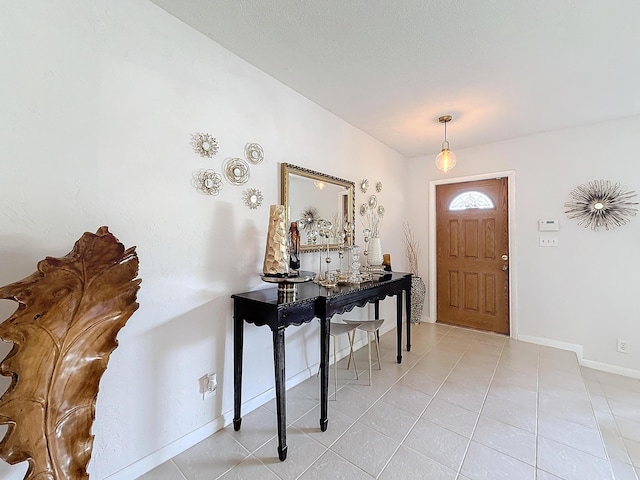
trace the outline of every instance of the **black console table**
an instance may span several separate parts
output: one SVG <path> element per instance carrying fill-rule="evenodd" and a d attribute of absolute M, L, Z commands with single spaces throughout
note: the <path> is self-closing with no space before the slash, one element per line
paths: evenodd
<path fill-rule="evenodd" d="M 292 300 L 285 300 L 279 297 L 277 287 L 232 295 L 234 303 L 234 428 L 237 432 L 241 426 L 242 368 L 244 321 L 258 326 L 267 325 L 272 330 L 274 359 L 278 438 L 278 454 L 280 460 L 285 460 L 287 455 L 286 434 L 286 400 L 285 351 L 284 330 L 291 325 L 298 326 L 309 322 L 314 318 L 320 318 L 320 376 L 321 380 L 320 391 L 321 410 L 320 427 L 322 431 L 326 431 L 328 423 L 328 377 L 330 320 L 334 315 L 350 311 L 357 306 L 362 307 L 369 303 L 375 303 L 375 319 L 379 318 L 379 301 L 389 296 L 396 296 L 397 344 L 397 363 L 402 361 L 402 292 L 405 291 L 406 319 L 406 349 L 410 352 L 411 285 L 411 274 L 396 272 L 385 274 L 378 279 L 358 285 L 340 286 L 329 288 L 322 287 L 314 283 L 302 283 L 297 285 L 296 297 Z"/>

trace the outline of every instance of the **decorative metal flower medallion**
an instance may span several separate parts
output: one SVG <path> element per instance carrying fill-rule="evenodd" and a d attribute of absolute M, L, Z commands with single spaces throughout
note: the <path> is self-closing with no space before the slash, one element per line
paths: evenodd
<path fill-rule="evenodd" d="M 362 216 L 366 215 L 369 207 L 370 206 L 366 203 L 362 203 L 359 209 L 359 212 L 361 216 Z"/>
<path fill-rule="evenodd" d="M 637 214 L 638 209 L 633 207 L 639 203 L 628 201 L 637 195 L 634 191 L 626 191 L 626 187 L 621 187 L 619 183 L 612 184 L 610 181 L 596 180 L 586 185 L 580 185 L 570 193 L 574 200 L 565 203 L 566 212 L 569 218 L 579 218 L 578 225 L 582 225 L 595 231 L 601 226 L 608 230 L 621 226 L 629 222 L 629 217 Z"/>
<path fill-rule="evenodd" d="M 372 195 L 369 197 L 368 204 L 371 209 L 374 209 L 377 205 L 377 198 L 375 195 Z"/>
<path fill-rule="evenodd" d="M 254 164 L 258 164 L 262 162 L 264 158 L 264 153 L 262 148 L 259 144 L 255 143 L 248 143 L 245 147 L 245 156 L 247 160 Z"/>
<path fill-rule="evenodd" d="M 205 194 L 216 195 L 223 189 L 222 177 L 217 173 L 211 169 L 207 169 L 194 173 L 194 180 L 195 186 Z"/>
<path fill-rule="evenodd" d="M 382 181 L 381 183 L 380 181 L 376 183 L 376 187 L 375 187 L 377 192 L 380 193 L 382 190 Z"/>
<path fill-rule="evenodd" d="M 227 158 L 222 169 L 225 177 L 232 185 L 242 185 L 248 181 L 250 172 L 248 163 L 240 158 Z"/>
<path fill-rule="evenodd" d="M 360 183 L 360 189 L 362 193 L 366 193 L 366 190 L 367 192 L 369 186 L 369 182 L 367 179 L 363 179 Z"/>
<path fill-rule="evenodd" d="M 191 136 L 191 144 L 195 152 L 199 154 L 200 156 L 208 158 L 212 158 L 218 151 L 218 144 L 216 138 L 207 133 L 203 133 L 197 132 Z"/>
<path fill-rule="evenodd" d="M 385 213 L 385 209 L 384 206 L 380 205 L 377 210 L 379 216 L 382 217 L 383 217 Z"/>
<path fill-rule="evenodd" d="M 316 226 L 319 219 L 319 213 L 316 207 L 310 206 L 303 210 L 300 214 L 300 218 L 298 221 L 300 227 L 308 234 L 317 227 Z"/>
<path fill-rule="evenodd" d="M 243 192 L 243 200 L 246 206 L 247 206 L 251 209 L 256 209 L 262 205 L 263 197 L 261 191 L 257 189 L 251 188 Z"/>

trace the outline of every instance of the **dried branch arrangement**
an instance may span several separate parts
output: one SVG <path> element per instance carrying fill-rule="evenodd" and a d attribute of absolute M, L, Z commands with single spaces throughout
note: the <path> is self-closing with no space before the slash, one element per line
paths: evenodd
<path fill-rule="evenodd" d="M 418 267 L 418 260 L 420 252 L 418 243 L 410 226 L 408 222 L 403 223 L 404 230 L 404 234 L 406 250 L 406 254 L 409 264 L 409 269 L 412 274 L 417 277 L 419 272 Z"/>
<path fill-rule="evenodd" d="M 136 296 L 141 280 L 136 278 L 138 271 L 138 260 L 134 247 L 127 249 L 104 226 L 96 234 L 86 233 L 76 242 L 71 252 L 62 258 L 48 257 L 38 263 L 36 272 L 22 280 L 0 288 L 0 299 L 10 299 L 19 303 L 17 310 L 0 325 L 0 338 L 15 345 L 0 365 L 0 374 L 13 377 L 11 385 L 0 399 L 0 424 L 9 425 L 6 434 L 0 444 L 0 456 L 11 465 L 28 460 L 29 466 L 24 480 L 88 480 L 87 467 L 93 447 L 92 425 L 95 418 L 95 407 L 100 380 L 106 368 L 111 353 L 118 346 L 116 335 L 138 307 Z"/>

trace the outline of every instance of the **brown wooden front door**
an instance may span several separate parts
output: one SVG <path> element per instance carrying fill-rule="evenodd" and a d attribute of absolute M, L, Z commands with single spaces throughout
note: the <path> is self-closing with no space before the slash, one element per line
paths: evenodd
<path fill-rule="evenodd" d="M 509 334 L 509 305 L 508 256 L 509 252 L 508 223 L 508 178 L 502 178 L 441 185 L 436 186 L 437 298 L 437 322 L 451 324 L 500 333 Z"/>

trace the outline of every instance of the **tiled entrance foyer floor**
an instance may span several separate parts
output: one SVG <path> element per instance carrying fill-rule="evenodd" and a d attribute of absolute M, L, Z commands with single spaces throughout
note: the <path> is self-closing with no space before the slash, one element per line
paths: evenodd
<path fill-rule="evenodd" d="M 356 353 L 361 374 L 358 381 L 342 359 L 339 363 L 337 400 L 330 398 L 328 431 L 319 431 L 318 378 L 314 377 L 287 391 L 288 457 L 283 463 L 278 460 L 275 409 L 273 401 L 243 416 L 242 430 L 236 433 L 231 425 L 140 478 L 144 480 L 258 479 L 262 480 L 293 479 L 382 479 L 521 480 L 594 479 L 637 480 L 640 475 L 640 381 L 579 367 L 574 353 L 512 340 L 506 337 L 450 327 L 425 323 L 412 327 L 412 352 L 404 352 L 402 365 L 395 363 L 395 329 L 381 337 L 382 371 L 374 370 L 373 386 L 368 386 L 366 347 Z"/>

